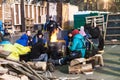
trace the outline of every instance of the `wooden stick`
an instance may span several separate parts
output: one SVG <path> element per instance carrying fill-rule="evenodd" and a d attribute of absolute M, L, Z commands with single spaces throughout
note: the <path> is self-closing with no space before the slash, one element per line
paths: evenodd
<path fill-rule="evenodd" d="M 39 74 L 34 71 L 36 70 L 34 70 L 30 67 L 31 66 L 27 64 L 23 64 L 26 65 L 34 74 L 35 75 L 41 80 L 45 80 L 40 76 L 39 75 Z"/>
<path fill-rule="evenodd" d="M 16 67 L 10 64 L 8 64 L 10 67 L 14 69 L 27 76 L 32 80 L 41 80 L 39 78 L 23 70 L 19 67 Z"/>

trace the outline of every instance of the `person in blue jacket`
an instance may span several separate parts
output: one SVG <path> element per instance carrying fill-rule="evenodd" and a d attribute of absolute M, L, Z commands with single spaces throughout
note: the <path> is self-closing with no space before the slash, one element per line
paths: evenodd
<path fill-rule="evenodd" d="M 59 65 L 66 64 L 67 61 L 70 61 L 76 58 L 80 58 L 80 57 L 84 58 L 85 56 L 86 50 L 85 45 L 85 41 L 84 37 L 80 34 L 79 35 L 79 30 L 76 29 L 72 31 L 72 35 L 73 39 L 72 44 L 69 48 L 71 52 L 70 54 L 63 58 L 56 60 L 49 60 L 54 64 Z"/>
<path fill-rule="evenodd" d="M 73 41 L 72 40 L 72 45 L 70 46 L 70 50 L 73 52 L 80 52 L 81 53 L 81 57 L 84 58 L 85 56 L 85 49 L 86 51 L 85 46 L 85 42 L 84 35 L 83 37 L 80 33 L 79 35 L 79 30 L 76 29 L 72 31 Z"/>
<path fill-rule="evenodd" d="M 26 47 L 29 46 L 31 47 L 32 45 L 32 40 L 31 31 L 29 30 L 27 30 L 25 34 L 23 34 L 17 41 L 16 39 L 16 43 Z M 28 61 L 29 59 L 30 54 L 29 53 L 25 55 L 20 55 L 20 61 L 25 60 L 23 61 Z"/>
<path fill-rule="evenodd" d="M 31 31 L 29 30 L 27 30 L 26 33 L 21 36 L 16 42 L 17 43 L 23 46 L 32 46 L 32 42 Z"/>

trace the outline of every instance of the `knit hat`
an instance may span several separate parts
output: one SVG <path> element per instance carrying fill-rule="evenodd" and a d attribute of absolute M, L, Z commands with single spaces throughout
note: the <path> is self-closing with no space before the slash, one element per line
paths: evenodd
<path fill-rule="evenodd" d="M 73 35 L 79 34 L 79 30 L 76 29 L 72 31 L 72 35 L 75 36 Z"/>
<path fill-rule="evenodd" d="M 43 37 L 43 34 L 41 30 L 39 30 L 38 29 L 37 36 L 42 35 Z"/>
<path fill-rule="evenodd" d="M 87 35 L 86 34 L 84 30 L 84 27 L 82 25 L 80 29 L 80 34 L 83 36 Z"/>

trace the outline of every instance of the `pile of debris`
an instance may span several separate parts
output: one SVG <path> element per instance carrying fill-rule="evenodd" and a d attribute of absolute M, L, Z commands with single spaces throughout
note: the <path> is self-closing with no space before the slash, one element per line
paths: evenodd
<path fill-rule="evenodd" d="M 49 68 L 47 68 L 50 64 L 45 63 L 47 62 L 27 62 L 27 63 L 25 62 L 15 61 L 3 58 L 0 58 L 0 80 L 78 80 L 81 78 L 79 77 L 59 77 L 53 76 L 51 72 L 48 70 L 47 69 Z"/>
<path fill-rule="evenodd" d="M 51 75 L 50 71 L 48 76 L 47 74 L 46 76 L 46 73 L 48 73 L 48 71 L 46 71 L 46 66 L 47 66 L 45 62 L 29 62 L 27 63 L 23 62 L 13 61 L 8 59 L 0 58 L 0 80 L 56 80 L 57 78 L 49 75 Z"/>

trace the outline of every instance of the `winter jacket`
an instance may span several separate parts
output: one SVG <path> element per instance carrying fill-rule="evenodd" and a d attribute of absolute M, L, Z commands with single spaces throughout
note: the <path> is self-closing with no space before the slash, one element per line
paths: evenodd
<path fill-rule="evenodd" d="M 37 43 L 37 42 L 44 43 L 45 45 L 46 41 L 46 40 L 42 38 L 38 38 L 37 35 L 35 35 L 32 40 L 33 45 Z"/>
<path fill-rule="evenodd" d="M 51 20 L 49 21 L 45 24 L 44 29 L 50 32 L 51 34 L 53 30 L 57 28 L 57 23 L 55 21 Z"/>
<path fill-rule="evenodd" d="M 84 58 L 86 49 L 85 48 L 85 42 L 84 37 L 80 34 L 76 34 L 73 38 L 72 46 L 70 46 L 70 50 L 73 51 L 77 52 L 81 52 L 82 57 Z"/>
<path fill-rule="evenodd" d="M 24 34 L 20 37 L 21 38 L 17 40 L 16 43 L 17 43 L 23 46 L 28 46 L 29 37 L 25 34 Z"/>
<path fill-rule="evenodd" d="M 91 35 L 92 39 L 96 39 L 99 38 L 100 34 L 100 29 L 97 27 L 93 28 L 90 28 L 89 33 Z"/>
<path fill-rule="evenodd" d="M 30 55 L 30 59 L 36 59 L 42 54 L 46 53 L 47 52 L 47 48 L 43 46 L 45 45 L 44 44 L 40 42 L 38 42 L 34 44 L 31 49 Z"/>

